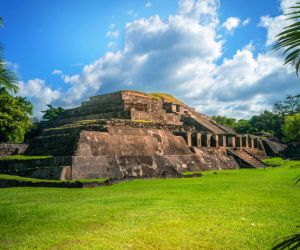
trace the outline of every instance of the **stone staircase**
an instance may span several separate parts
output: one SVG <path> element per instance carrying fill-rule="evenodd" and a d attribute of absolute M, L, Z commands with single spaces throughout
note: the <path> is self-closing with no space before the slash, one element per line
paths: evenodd
<path fill-rule="evenodd" d="M 207 129 L 213 132 L 213 133 L 220 134 L 226 134 L 229 133 L 215 123 L 208 117 L 200 114 L 194 111 L 190 110 L 189 109 L 189 113 L 190 117 Z"/>
<path fill-rule="evenodd" d="M 237 161 L 241 163 L 242 166 L 250 168 L 261 168 L 266 166 L 260 159 L 256 157 L 252 154 L 246 150 L 242 149 L 227 149 L 227 152 L 228 154 L 234 156 Z"/>

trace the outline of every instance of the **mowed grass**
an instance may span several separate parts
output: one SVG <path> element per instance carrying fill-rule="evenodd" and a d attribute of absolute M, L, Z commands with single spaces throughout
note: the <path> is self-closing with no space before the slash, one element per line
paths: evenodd
<path fill-rule="evenodd" d="M 77 189 L 42 188 L 9 188 L 0 190 L 0 246 L 4 249 L 270 249 L 277 240 L 300 231 L 300 185 L 295 185 L 293 179 L 300 174 L 299 162 L 282 162 L 283 167 L 260 169 L 251 169 L 224 171 L 213 171 L 203 172 L 203 177 L 196 178 L 138 180 L 123 182 L 115 185 L 95 188 Z"/>

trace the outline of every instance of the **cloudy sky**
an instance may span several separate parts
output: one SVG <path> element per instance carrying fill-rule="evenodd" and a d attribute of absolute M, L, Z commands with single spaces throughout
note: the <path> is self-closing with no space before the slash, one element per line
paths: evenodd
<path fill-rule="evenodd" d="M 8 66 L 19 74 L 21 88 L 19 94 L 27 97 L 35 106 L 35 115 L 39 115 L 41 110 L 49 103 L 67 108 L 76 106 L 90 96 L 125 89 L 133 89 L 148 92 L 166 92 L 171 93 L 199 111 L 209 115 L 226 115 L 238 118 L 247 118 L 266 109 L 270 109 L 275 101 L 283 99 L 286 95 L 300 93 L 300 82 L 293 69 L 282 65 L 282 56 L 271 51 L 275 35 L 285 26 L 289 24 L 284 15 L 297 0 L 257 0 L 247 1 L 227 0 L 130 0 L 126 1 L 120 0 L 42 0 L 1 0 L 1 15 L 5 21 L 5 27 L 0 30 L 0 41 L 5 45 L 5 56 Z"/>

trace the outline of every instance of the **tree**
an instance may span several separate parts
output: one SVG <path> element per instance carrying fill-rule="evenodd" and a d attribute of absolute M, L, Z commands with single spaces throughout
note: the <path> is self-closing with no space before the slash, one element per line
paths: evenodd
<path fill-rule="evenodd" d="M 23 143 L 25 133 L 30 129 L 31 123 L 30 116 L 32 115 L 33 109 L 32 104 L 23 97 L 15 96 L 11 95 L 5 88 L 0 88 L 0 142 Z"/>
<path fill-rule="evenodd" d="M 262 132 L 269 133 L 280 139 L 284 138 L 283 137 L 282 126 L 283 128 L 283 117 L 280 116 L 269 111 L 264 111 L 262 114 L 254 116 L 249 121 L 252 128 L 255 128 L 256 132 Z"/>
<path fill-rule="evenodd" d="M 274 113 L 279 115 L 282 116 L 296 114 L 294 113 L 300 112 L 300 94 L 293 96 L 289 95 L 282 101 L 276 102 L 273 107 L 273 109 Z"/>
<path fill-rule="evenodd" d="M 283 132 L 285 137 L 287 141 L 300 141 L 300 111 L 299 113 L 292 115 L 286 116 L 284 121 Z"/>
<path fill-rule="evenodd" d="M 18 85 L 18 81 L 16 76 L 15 73 L 6 68 L 8 67 L 7 66 L 3 57 L 3 48 L 1 44 L 0 45 L 0 87 L 3 87 L 10 91 L 14 92 L 15 93 L 17 92 L 19 88 Z M 4 26 L 3 25 L 3 20 L 0 16 L 0 27 Z"/>
<path fill-rule="evenodd" d="M 47 122 L 52 121 L 56 119 L 60 113 L 64 112 L 64 109 L 62 107 L 58 107 L 56 108 L 49 104 L 47 105 L 48 109 L 40 112 L 44 113 L 43 114 L 42 120 Z"/>
<path fill-rule="evenodd" d="M 253 132 L 253 128 L 251 126 L 250 122 L 248 120 L 243 119 L 239 120 L 235 125 L 234 128 L 237 133 L 246 134 Z"/>
<path fill-rule="evenodd" d="M 236 123 L 236 119 L 235 118 L 231 118 L 224 116 L 212 116 L 212 119 L 216 121 L 218 124 L 231 127 L 231 128 L 235 128 L 234 127 Z"/>

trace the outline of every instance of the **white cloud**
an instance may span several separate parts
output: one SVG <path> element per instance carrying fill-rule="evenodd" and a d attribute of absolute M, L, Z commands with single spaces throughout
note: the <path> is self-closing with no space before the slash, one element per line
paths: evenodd
<path fill-rule="evenodd" d="M 69 76 L 61 75 L 69 87 L 64 93 L 56 92 L 51 90 L 53 101 L 66 107 L 77 105 L 83 100 L 102 91 L 106 92 L 124 89 L 135 89 L 143 91 L 168 92 L 182 99 L 190 105 L 196 107 L 199 111 L 210 115 L 213 114 L 228 115 L 240 118 L 249 116 L 271 107 L 272 103 L 288 94 L 295 94 L 300 91 L 298 80 L 292 68 L 282 66 L 282 59 L 272 53 L 260 53 L 256 56 L 252 43 L 239 50 L 230 58 L 225 59 L 220 63 L 216 63 L 222 58 L 222 50 L 225 45 L 218 34 L 219 22 L 218 16 L 219 4 L 217 0 L 198 1 L 188 0 L 180 0 L 177 14 L 168 16 L 167 20 L 162 20 L 158 15 L 147 18 L 138 19 L 126 24 L 125 30 L 124 47 L 118 51 L 109 52 L 90 64 L 84 66 L 81 73 Z M 268 32 L 273 28 L 269 25 L 265 25 Z M 234 25 L 227 29 L 232 30 L 238 26 Z M 273 20 L 278 17 L 269 17 Z"/>
<path fill-rule="evenodd" d="M 125 44 L 122 50 L 114 52 L 109 52 L 90 65 L 86 65 L 80 75 L 79 79 L 76 75 L 76 81 L 67 92 L 64 99 L 65 104 L 70 105 L 96 93 L 102 87 L 111 90 L 126 88 L 129 86 L 137 88 L 160 89 L 167 91 L 171 87 L 175 89 L 185 82 L 187 78 L 194 77 L 191 74 L 194 70 L 202 72 L 206 69 L 214 67 L 213 62 L 220 57 L 222 53 L 221 49 L 222 45 L 222 41 L 217 41 L 215 29 L 217 22 L 216 18 L 217 14 L 217 1 L 208 1 L 204 4 L 193 3 L 193 8 L 184 5 L 189 1 L 183 1 L 180 5 L 180 14 L 170 16 L 166 22 L 162 21 L 159 16 L 155 16 L 145 19 L 139 19 L 127 24 L 125 28 Z"/>
<path fill-rule="evenodd" d="M 145 5 L 146 8 L 148 8 L 152 7 L 152 3 L 151 2 L 147 2 Z"/>
<path fill-rule="evenodd" d="M 260 26 L 266 28 L 267 32 L 267 36 L 266 45 L 269 46 L 273 44 L 276 40 L 276 35 L 278 35 L 283 29 L 285 27 L 293 23 L 292 22 L 291 20 L 287 20 L 288 18 L 284 14 L 291 12 L 290 7 L 295 6 L 295 4 L 299 1 L 297 0 L 281 0 L 281 5 L 280 5 L 282 13 L 283 14 L 275 17 L 265 16 L 261 16 Z"/>
<path fill-rule="evenodd" d="M 243 27 L 244 26 L 248 25 L 251 21 L 251 19 L 250 18 L 246 18 L 242 23 Z"/>
<path fill-rule="evenodd" d="M 117 48 L 117 43 L 115 42 L 109 42 L 107 46 L 109 49 L 114 50 Z"/>
<path fill-rule="evenodd" d="M 5 61 L 6 66 L 11 70 L 15 72 L 18 72 L 19 70 L 19 65 L 16 63 L 9 61 Z"/>
<path fill-rule="evenodd" d="M 52 71 L 52 74 L 55 75 L 61 75 L 64 73 L 60 70 L 56 69 Z"/>
<path fill-rule="evenodd" d="M 285 27 L 292 23 L 291 21 L 286 20 L 286 16 L 282 15 L 275 17 L 265 16 L 261 17 L 260 26 L 266 28 L 267 30 L 267 36 L 266 45 L 269 46 L 273 44 L 276 40 L 276 35 L 278 35 L 283 29 Z"/>
<path fill-rule="evenodd" d="M 27 97 L 34 105 L 34 113 L 37 117 L 41 115 L 40 111 L 45 109 L 47 104 L 48 104 L 52 103 L 56 101 L 60 98 L 61 94 L 59 90 L 53 90 L 48 86 L 46 85 L 45 81 L 37 78 L 38 79 L 33 79 L 26 82 L 21 81 L 20 84 L 20 89 L 18 94 Z"/>
<path fill-rule="evenodd" d="M 113 31 L 111 30 L 106 33 L 106 37 L 107 37 L 115 39 L 119 37 L 119 31 L 117 30 Z"/>
<path fill-rule="evenodd" d="M 291 7 L 296 5 L 296 3 L 300 1 L 297 0 L 281 0 L 281 4 L 280 5 L 281 9 L 284 14 L 292 12 L 291 8 L 290 10 Z"/>
<path fill-rule="evenodd" d="M 240 25 L 241 20 L 239 18 L 235 17 L 229 17 L 222 25 L 226 30 L 231 31 L 232 31 Z"/>
<path fill-rule="evenodd" d="M 78 84 L 80 81 L 80 76 L 81 75 L 77 74 L 71 76 L 65 75 L 63 73 L 62 78 L 63 79 L 65 83 L 70 84 Z"/>

